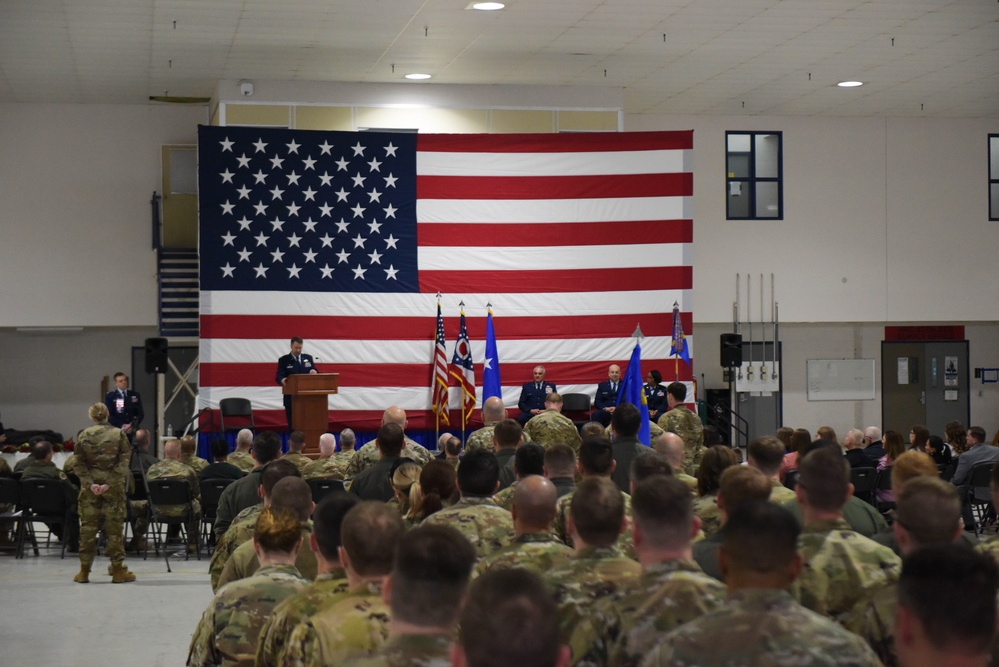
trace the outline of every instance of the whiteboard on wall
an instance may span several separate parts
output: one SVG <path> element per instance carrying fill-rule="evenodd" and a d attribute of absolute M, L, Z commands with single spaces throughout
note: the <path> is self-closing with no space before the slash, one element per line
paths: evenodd
<path fill-rule="evenodd" d="M 812 401 L 863 400 L 875 400 L 875 359 L 808 359 L 807 364 L 807 400 Z"/>

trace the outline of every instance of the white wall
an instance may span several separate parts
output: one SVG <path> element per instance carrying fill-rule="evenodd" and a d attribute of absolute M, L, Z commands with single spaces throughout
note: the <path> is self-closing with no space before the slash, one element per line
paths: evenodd
<path fill-rule="evenodd" d="M 157 314 L 155 253 L 151 249 L 151 198 L 153 191 L 162 192 L 160 145 L 172 143 L 196 143 L 196 124 L 207 121 L 207 108 L 166 105 L 132 106 L 90 105 L 0 104 L 0 265 L 3 269 L 3 287 L 0 293 L 0 326 L 119 326 L 156 325 Z"/>

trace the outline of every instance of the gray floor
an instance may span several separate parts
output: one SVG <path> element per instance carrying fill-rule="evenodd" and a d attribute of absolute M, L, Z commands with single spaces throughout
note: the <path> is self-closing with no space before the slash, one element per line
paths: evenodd
<path fill-rule="evenodd" d="M 28 548 L 25 558 L 16 560 L 12 552 L 0 552 L 0 642 L 3 665 L 62 665 L 175 666 L 184 664 L 190 639 L 203 611 L 212 597 L 208 573 L 208 557 L 186 561 L 182 555 L 171 559 L 172 573 L 168 573 L 163 557 L 155 559 L 151 550 L 147 561 L 128 555 L 125 562 L 137 576 L 137 582 L 111 585 L 107 572 L 108 558 L 100 557 L 95 561 L 90 584 L 76 584 L 71 580 L 79 568 L 79 560 L 72 553 L 60 560 L 58 547 L 42 549 L 36 558 Z"/>

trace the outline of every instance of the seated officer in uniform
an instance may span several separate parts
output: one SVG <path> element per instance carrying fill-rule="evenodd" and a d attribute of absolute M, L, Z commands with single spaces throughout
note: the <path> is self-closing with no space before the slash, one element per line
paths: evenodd
<path fill-rule="evenodd" d="M 548 394 L 558 392 L 554 383 L 544 381 L 545 373 L 545 366 L 538 365 L 533 370 L 533 381 L 523 385 L 521 395 L 518 403 L 519 413 L 517 419 L 523 427 L 532 417 L 545 411 L 545 401 Z"/>
<path fill-rule="evenodd" d="M 590 414 L 591 421 L 598 421 L 605 427 L 609 425 L 618 402 L 618 395 L 620 387 L 621 373 L 620 365 L 612 364 L 608 370 L 608 379 L 598 384 L 594 401 L 594 411 Z"/>

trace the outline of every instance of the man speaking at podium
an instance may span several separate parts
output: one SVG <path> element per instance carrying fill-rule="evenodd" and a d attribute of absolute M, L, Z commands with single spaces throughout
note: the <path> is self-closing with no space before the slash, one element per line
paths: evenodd
<path fill-rule="evenodd" d="M 290 375 L 299 374 L 318 374 L 312 355 L 302 353 L 303 345 L 303 339 L 297 336 L 290 339 L 291 347 L 290 353 L 283 356 L 278 360 L 276 376 L 276 382 L 283 386 Z M 292 422 L 292 396 L 285 394 L 283 400 L 289 432 L 293 431 Z"/>

